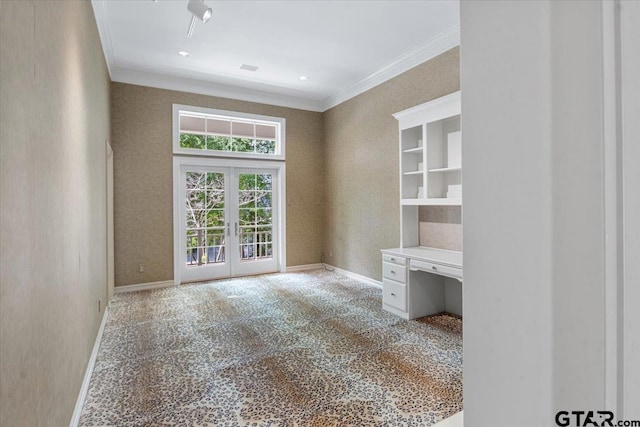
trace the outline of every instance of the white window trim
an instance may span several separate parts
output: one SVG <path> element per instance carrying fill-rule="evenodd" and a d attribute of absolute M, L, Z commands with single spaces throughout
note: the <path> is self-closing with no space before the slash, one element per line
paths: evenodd
<path fill-rule="evenodd" d="M 278 272 L 287 272 L 286 259 L 286 171 L 285 163 L 262 160 L 226 159 L 202 156 L 198 157 L 173 156 L 173 214 L 174 244 L 174 284 L 177 286 L 181 284 L 181 267 L 182 257 L 177 254 L 182 254 L 181 241 L 181 228 L 180 223 L 181 213 L 180 208 L 183 201 L 180 197 L 180 170 L 182 165 L 203 165 L 220 167 L 277 169 L 277 183 L 279 191 L 275 201 L 279 210 L 276 224 L 278 236 L 278 262 Z"/>
<path fill-rule="evenodd" d="M 256 159 L 265 160 L 285 160 L 285 151 L 286 119 L 277 117 L 221 110 L 178 104 L 173 104 L 173 155 L 179 155 L 200 156 L 207 157 L 230 158 Z M 227 119 L 248 119 L 253 121 L 264 122 L 267 124 L 275 124 L 277 127 L 277 135 L 279 143 L 276 146 L 276 153 L 273 155 L 268 155 L 256 153 L 248 153 L 206 150 L 188 149 L 180 147 L 180 139 L 179 116 L 181 112 L 221 116 Z"/>

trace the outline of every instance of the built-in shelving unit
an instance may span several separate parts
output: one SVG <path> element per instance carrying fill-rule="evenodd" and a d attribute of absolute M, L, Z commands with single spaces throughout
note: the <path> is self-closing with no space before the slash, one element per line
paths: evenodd
<path fill-rule="evenodd" d="M 402 247 L 419 246 L 418 219 L 418 207 L 426 205 L 443 206 L 462 206 L 462 178 L 460 116 L 461 112 L 460 91 L 394 114 L 399 123 L 400 193 L 400 202 L 402 214 Z"/>
<path fill-rule="evenodd" d="M 460 93 L 457 92 L 395 114 L 399 127 L 401 237 L 400 248 L 382 249 L 382 304 L 384 309 L 405 319 L 412 319 L 448 310 L 462 316 L 462 252 L 420 246 L 420 207 L 437 205 L 462 206 L 462 177 L 460 115 L 461 111 Z M 432 209 L 422 209 L 426 214 Z"/>
<path fill-rule="evenodd" d="M 399 121 L 400 157 L 400 182 L 401 204 L 410 205 L 460 205 L 462 197 L 461 175 L 462 173 L 461 156 L 460 107 L 460 93 L 457 92 L 395 114 L 393 115 Z"/>

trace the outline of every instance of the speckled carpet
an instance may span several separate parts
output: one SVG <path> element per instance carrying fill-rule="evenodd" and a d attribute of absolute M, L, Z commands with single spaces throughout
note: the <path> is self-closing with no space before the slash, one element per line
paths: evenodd
<path fill-rule="evenodd" d="M 279 274 L 225 280 L 158 290 L 114 295 L 80 422 L 81 426 L 429 426 L 462 410 L 462 321 L 450 315 L 433 316 L 416 321 L 405 321 L 381 309 L 381 289 L 323 270 L 297 274 Z"/>

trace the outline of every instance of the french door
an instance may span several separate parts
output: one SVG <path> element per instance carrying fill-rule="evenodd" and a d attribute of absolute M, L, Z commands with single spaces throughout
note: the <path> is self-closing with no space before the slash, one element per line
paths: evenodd
<path fill-rule="evenodd" d="M 199 281 L 225 277 L 275 272 L 279 269 L 280 244 L 279 227 L 280 167 L 251 166 L 251 161 L 240 167 L 228 166 L 229 162 L 201 162 L 184 160 L 175 171 L 179 176 L 173 182 L 178 186 L 174 191 L 174 209 L 180 221 L 174 221 L 174 236 L 177 240 L 176 253 L 176 282 L 181 283 Z"/>

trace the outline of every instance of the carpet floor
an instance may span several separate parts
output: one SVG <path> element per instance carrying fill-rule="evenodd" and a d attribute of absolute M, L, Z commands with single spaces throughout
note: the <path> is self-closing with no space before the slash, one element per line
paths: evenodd
<path fill-rule="evenodd" d="M 81 426 L 428 426 L 462 410 L 462 321 L 451 315 L 432 316 L 415 321 L 405 321 L 381 309 L 381 289 L 328 271 L 318 270 L 310 272 L 267 275 L 224 280 L 157 290 L 114 295 L 80 421 Z"/>

